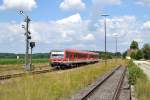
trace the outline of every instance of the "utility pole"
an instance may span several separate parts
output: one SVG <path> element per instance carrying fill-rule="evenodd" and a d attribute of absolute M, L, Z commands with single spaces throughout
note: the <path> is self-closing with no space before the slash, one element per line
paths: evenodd
<path fill-rule="evenodd" d="M 107 32 L 107 27 L 106 23 L 107 25 L 106 18 L 106 17 L 110 15 L 104 14 L 102 15 L 100 15 L 104 17 L 104 25 L 105 37 L 105 65 L 107 65 L 107 34 L 106 36 Z"/>
<path fill-rule="evenodd" d="M 118 54 L 117 56 L 118 50 L 118 34 L 116 33 L 114 34 L 113 35 L 113 36 L 115 40 L 115 63 L 117 63 L 117 58 Z"/>
<path fill-rule="evenodd" d="M 117 58 L 118 46 L 118 37 L 117 36 L 119 35 L 115 35 L 115 42 L 116 46 L 115 44 L 116 49 L 115 53 L 116 51 L 115 55 L 116 57 L 116 61 L 117 63 Z"/>
<path fill-rule="evenodd" d="M 117 58 L 117 54 L 118 50 L 117 51 L 118 47 L 118 42 L 117 44 L 118 40 L 117 35 L 115 39 L 116 39 L 116 56 Z"/>
<path fill-rule="evenodd" d="M 32 38 L 28 35 L 30 34 L 29 30 L 29 26 L 30 20 L 28 16 L 27 15 L 25 20 L 26 24 L 26 34 L 25 32 L 26 40 L 26 48 L 25 61 L 26 70 L 30 70 L 31 69 L 29 63 L 29 39 L 30 39 Z"/>
<path fill-rule="evenodd" d="M 25 39 L 26 43 L 26 47 L 25 58 L 25 70 L 30 71 L 31 69 L 31 67 L 29 63 L 29 41 L 31 38 L 30 34 L 31 34 L 29 31 L 29 24 L 31 20 L 30 20 L 28 16 L 25 15 L 23 11 L 20 11 L 20 13 L 25 19 L 25 21 L 23 21 L 27 24 L 24 26 L 23 24 L 22 28 L 24 28 L 26 32 L 25 31 L 26 41 Z"/>

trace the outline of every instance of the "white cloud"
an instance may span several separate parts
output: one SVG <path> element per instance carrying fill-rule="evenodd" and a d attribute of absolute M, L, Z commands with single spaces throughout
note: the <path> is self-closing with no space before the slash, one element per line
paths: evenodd
<path fill-rule="evenodd" d="M 88 41 L 86 40 L 89 39 L 92 41 L 94 37 L 90 35 L 86 35 L 87 31 L 88 33 L 87 26 L 87 21 L 83 21 L 80 15 L 78 13 L 71 16 L 61 19 L 57 21 L 43 22 L 32 22 L 31 27 L 31 31 L 33 35 L 35 41 L 39 42 L 37 43 L 42 43 L 50 45 L 50 44 L 54 46 L 52 47 L 56 49 L 60 48 L 62 48 L 61 49 L 66 47 L 69 48 L 78 48 L 79 44 L 85 45 L 84 41 Z M 82 40 L 79 38 L 83 36 L 86 36 L 86 39 L 84 40 Z M 85 47 L 87 48 L 87 46 L 82 46 Z"/>
<path fill-rule="evenodd" d="M 118 43 L 119 47 L 118 45 L 119 50 L 123 51 L 127 49 L 128 47 L 129 49 L 129 46 L 131 42 L 131 41 L 135 40 L 139 42 L 141 46 L 141 42 L 146 44 L 147 40 L 146 38 L 148 35 L 145 31 L 140 28 L 143 23 L 144 22 L 140 22 L 135 16 L 115 16 L 117 17 L 109 18 L 107 20 L 107 40 L 108 46 L 107 46 L 109 50 L 114 50 L 116 49 L 111 49 L 115 47 L 115 40 L 113 35 L 116 34 L 118 34 Z M 99 28 L 98 27 L 97 32 L 101 34 L 101 40 L 103 39 L 104 42 L 104 25 L 103 21 L 105 20 L 102 19 L 98 21 L 100 22 L 99 23 L 101 28 Z M 142 37 L 145 35 L 146 37 Z M 98 37 L 97 35 L 96 37 Z M 150 30 L 149 31 L 150 33 Z"/>
<path fill-rule="evenodd" d="M 90 30 L 96 30 L 97 26 L 97 23 L 100 16 L 100 14 L 106 13 L 108 13 L 104 11 L 103 8 L 111 5 L 120 5 L 121 4 L 121 0 L 92 0 L 92 6 L 91 4 L 92 10 L 90 12 L 90 16 L 91 22 L 89 26 Z"/>
<path fill-rule="evenodd" d="M 0 6 L 0 10 L 3 10 L 14 9 L 27 11 L 31 11 L 32 9 L 37 7 L 36 2 L 35 0 L 3 0 L 3 4 Z"/>
<path fill-rule="evenodd" d="M 90 31 L 88 28 L 89 23 L 90 25 L 90 20 L 83 20 L 80 15 L 78 13 L 71 16 L 55 21 L 36 22 L 32 21 L 30 27 L 30 28 L 32 35 L 34 41 L 36 41 L 36 47 L 34 48 L 35 52 L 49 52 L 49 50 L 54 49 L 63 49 L 68 48 L 72 49 L 93 50 L 104 50 L 104 28 L 103 19 L 99 19 L 97 27 L 99 27 L 94 31 Z M 117 16 L 112 18 L 107 19 L 107 48 L 110 52 L 111 51 L 115 50 L 115 44 L 113 34 L 116 33 L 119 35 L 118 38 L 118 49 L 122 51 L 126 50 L 129 46 L 132 40 L 138 40 L 136 41 L 145 43 L 149 40 L 148 35 L 149 37 L 150 30 L 145 31 L 145 28 L 149 30 L 149 21 L 145 22 L 139 22 L 135 16 Z M 18 51 L 23 52 L 25 49 L 25 40 L 24 31 L 21 27 L 21 23 L 12 22 L 12 23 L 1 22 L 0 25 L 0 43 L 1 47 L 0 51 L 13 52 Z"/>
<path fill-rule="evenodd" d="M 82 22 L 82 17 L 81 19 L 80 14 L 74 14 L 74 15 L 67 17 L 57 21 L 51 21 L 45 22 L 39 21 L 41 22 L 36 22 L 32 21 L 30 24 L 30 29 L 32 37 L 32 40 L 36 42 L 35 52 L 50 52 L 47 50 L 54 49 L 62 49 L 66 47 L 71 48 L 78 48 L 74 46 L 78 46 L 77 43 L 78 45 L 81 41 L 79 37 L 81 37 L 81 34 L 82 36 L 84 32 L 82 32 L 79 28 L 84 29 L 84 22 Z M 10 23 L 4 22 L 5 23 L 0 23 L 0 45 L 2 45 L 0 51 L 1 53 L 2 51 L 9 52 L 14 52 L 18 51 L 19 52 L 23 52 L 25 49 L 25 42 L 24 29 L 20 28 L 23 23 L 18 23 L 14 22 Z M 12 44 L 11 45 L 11 46 L 8 45 Z"/>
<path fill-rule="evenodd" d="M 111 34 L 117 33 L 122 36 L 124 35 L 133 34 L 134 34 L 136 30 L 135 30 L 137 25 L 135 24 L 137 24 L 136 21 L 137 20 L 135 16 L 117 16 L 119 17 L 114 17 L 110 19 L 107 19 L 107 25 L 109 26 L 107 26 L 109 30 L 108 31 L 108 35 L 111 36 L 113 35 Z M 103 25 L 103 20 L 100 20 Z"/>
<path fill-rule="evenodd" d="M 82 21 L 81 17 L 79 13 L 75 14 L 66 18 L 62 19 L 57 21 L 57 23 L 61 24 L 72 23 L 81 23 Z"/>
<path fill-rule="evenodd" d="M 0 46 L 1 44 L 0 52 L 19 52 L 23 49 L 24 49 L 24 46 L 23 46 L 25 38 L 24 40 L 24 34 L 20 26 L 22 25 L 20 24 L 12 22 L 14 23 L 9 22 L 11 23 L 7 22 L 1 22 L 0 25 Z M 20 49 L 21 47 L 22 49 Z"/>
<path fill-rule="evenodd" d="M 149 6 L 150 8 L 150 0 L 135 0 L 137 4 L 139 4 L 145 6 Z"/>
<path fill-rule="evenodd" d="M 87 34 L 83 36 L 82 35 L 81 40 L 87 40 L 88 41 L 95 40 L 95 36 L 92 34 Z"/>
<path fill-rule="evenodd" d="M 60 5 L 59 7 L 63 10 L 67 10 L 67 11 L 71 10 L 75 10 L 80 11 L 84 9 L 85 9 L 85 4 L 81 1 L 83 0 L 64 0 Z"/>
<path fill-rule="evenodd" d="M 143 39 L 147 41 L 149 43 L 150 34 L 149 36 L 150 32 L 150 20 L 148 21 L 147 21 L 142 24 L 141 25 L 141 29 L 142 31 L 141 32 Z"/>
<path fill-rule="evenodd" d="M 142 28 L 146 30 L 150 30 L 150 21 L 147 21 L 144 23 Z"/>

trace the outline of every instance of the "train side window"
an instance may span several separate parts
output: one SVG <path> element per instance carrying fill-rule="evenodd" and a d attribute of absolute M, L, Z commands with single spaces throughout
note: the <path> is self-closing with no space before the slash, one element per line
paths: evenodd
<path fill-rule="evenodd" d="M 71 52 L 66 52 L 66 57 L 68 60 L 71 59 L 72 55 Z"/>
<path fill-rule="evenodd" d="M 68 52 L 66 52 L 66 58 L 68 58 Z"/>
<path fill-rule="evenodd" d="M 74 53 L 74 57 L 76 60 L 77 56 L 77 53 Z"/>
<path fill-rule="evenodd" d="M 69 59 L 73 58 L 72 57 L 72 55 L 70 51 L 69 53 Z"/>
<path fill-rule="evenodd" d="M 79 57 L 80 60 L 81 58 L 81 54 L 80 53 L 78 57 Z"/>
<path fill-rule="evenodd" d="M 67 52 L 66 54 L 66 58 L 69 59 L 71 55 L 70 56 L 70 52 Z"/>

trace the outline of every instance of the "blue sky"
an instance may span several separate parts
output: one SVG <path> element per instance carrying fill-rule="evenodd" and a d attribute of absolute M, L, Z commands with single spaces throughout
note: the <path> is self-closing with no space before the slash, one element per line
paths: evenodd
<path fill-rule="evenodd" d="M 128 48 L 132 40 L 135 40 L 139 42 L 140 47 L 145 43 L 150 43 L 150 12 L 149 14 L 150 6 L 150 0 L 90 0 L 0 0 L 0 43 L 1 47 L 0 48 L 0 52 L 24 53 L 25 49 L 25 40 L 24 31 L 21 27 L 22 24 L 24 24 L 22 16 L 18 14 L 18 10 L 22 10 L 28 15 L 29 15 L 32 20 L 30 26 L 30 30 L 32 34 L 32 41 L 36 41 L 36 47 L 34 48 L 34 52 L 48 52 L 53 49 L 64 49 L 69 48 L 67 49 L 90 50 L 104 50 L 104 32 L 103 17 L 100 16 L 101 14 L 106 13 L 110 15 L 107 19 L 107 47 L 108 51 L 115 51 L 114 35 L 117 34 L 119 43 L 118 44 L 119 51 L 123 52 Z"/>

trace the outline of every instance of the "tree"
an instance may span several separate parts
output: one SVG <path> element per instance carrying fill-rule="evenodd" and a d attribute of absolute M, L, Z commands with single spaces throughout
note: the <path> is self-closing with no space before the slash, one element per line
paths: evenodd
<path fill-rule="evenodd" d="M 136 59 L 136 52 L 131 52 L 130 58 L 131 57 L 132 59 Z"/>
<path fill-rule="evenodd" d="M 144 54 L 144 58 L 146 59 L 150 59 L 150 45 L 149 44 L 145 44 L 142 49 Z"/>
<path fill-rule="evenodd" d="M 134 41 L 133 40 L 130 46 L 130 49 L 135 49 L 133 50 L 138 49 L 139 49 L 138 44 L 138 42 Z"/>
<path fill-rule="evenodd" d="M 126 58 L 127 54 L 127 52 L 126 50 L 123 54 L 123 58 Z"/>
<path fill-rule="evenodd" d="M 142 59 L 144 54 L 143 54 L 142 50 L 138 50 L 136 53 L 136 60 L 138 60 Z"/>
<path fill-rule="evenodd" d="M 123 55 L 119 52 L 118 52 L 114 54 L 116 55 L 114 56 L 117 56 L 119 58 Z"/>

